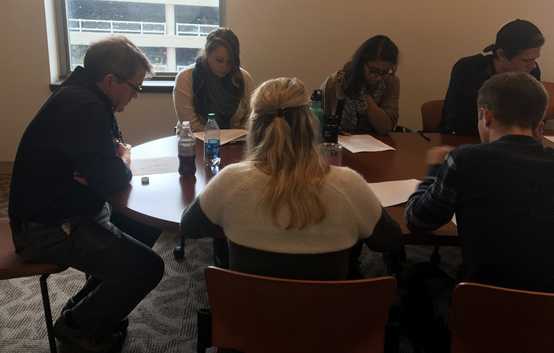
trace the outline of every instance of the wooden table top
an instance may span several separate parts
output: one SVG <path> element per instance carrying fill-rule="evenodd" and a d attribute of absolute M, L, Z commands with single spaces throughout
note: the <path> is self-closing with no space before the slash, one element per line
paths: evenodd
<path fill-rule="evenodd" d="M 178 172 L 148 175 L 150 184 L 142 185 L 141 180 L 142 176 L 134 176 L 129 189 L 114 198 L 113 203 L 116 208 L 136 220 L 167 230 L 176 231 L 179 225 L 181 214 L 191 201 L 201 192 L 212 175 L 208 169 L 204 168 L 203 159 L 203 144 L 197 140 L 196 151 L 197 172 L 195 177 L 181 177 Z M 392 133 L 388 136 L 377 138 L 395 148 L 395 151 L 352 153 L 343 148 L 342 164 L 356 170 L 369 182 L 378 182 L 405 179 L 422 179 L 426 174 L 425 152 L 431 147 L 445 144 L 454 146 L 479 142 L 476 137 L 445 135 L 434 133 L 426 133 L 429 142 L 417 133 Z M 458 241 L 456 226 L 450 223 L 431 233 L 412 234 L 407 228 L 403 216 L 404 206 L 396 206 L 387 208 L 392 217 L 400 224 L 406 237 L 406 242 L 412 244 L 457 245 Z M 152 141 L 132 148 L 132 159 L 166 157 L 177 158 L 177 140 L 174 135 Z M 244 148 L 244 143 L 231 143 L 221 147 L 222 166 L 240 161 Z"/>

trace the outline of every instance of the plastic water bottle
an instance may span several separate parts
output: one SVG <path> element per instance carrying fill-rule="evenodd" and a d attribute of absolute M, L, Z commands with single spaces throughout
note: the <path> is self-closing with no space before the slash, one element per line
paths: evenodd
<path fill-rule="evenodd" d="M 322 107 L 322 90 L 318 89 L 317 89 L 312 92 L 311 98 L 310 109 L 314 115 L 318 118 L 320 125 L 321 129 L 325 126 L 324 115 Z"/>
<path fill-rule="evenodd" d="M 208 120 L 205 126 L 204 141 L 204 160 L 207 166 L 211 168 L 215 168 L 219 167 L 220 163 L 220 130 L 214 113 L 210 113 L 208 116 Z"/>
<path fill-rule="evenodd" d="M 196 141 L 191 129 L 189 121 L 183 121 L 180 125 L 178 122 L 178 146 L 179 168 L 179 175 L 194 175 L 196 171 L 195 160 L 195 147 Z"/>

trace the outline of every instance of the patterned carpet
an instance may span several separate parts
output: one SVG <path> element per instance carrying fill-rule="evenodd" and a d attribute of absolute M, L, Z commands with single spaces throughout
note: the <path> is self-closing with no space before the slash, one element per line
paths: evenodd
<path fill-rule="evenodd" d="M 207 306 L 207 296 L 203 272 L 204 268 L 210 264 L 212 255 L 211 244 L 208 240 L 186 241 L 185 261 L 175 262 L 172 252 L 176 241 L 176 234 L 163 233 L 153 248 L 165 261 L 165 273 L 161 283 L 145 298 L 131 314 L 128 339 L 123 349 L 124 353 L 191 353 L 196 352 L 196 309 Z M 0 281 L 0 353 L 49 353 L 38 277 Z M 68 298 L 80 288 L 84 282 L 84 275 L 78 271 L 70 269 L 62 273 L 51 276 L 49 280 L 49 291 L 54 318 L 58 317 L 61 308 Z M 368 277 L 382 275 L 384 271 L 380 255 L 369 251 L 364 247 L 361 260 L 363 275 Z M 442 248 L 443 270 L 454 275 L 460 258 L 459 249 Z M 9 176 L 0 174 L 0 217 L 7 217 L 7 207 Z M 407 247 L 409 262 L 416 262 L 428 260 L 432 249 L 426 247 Z"/>
<path fill-rule="evenodd" d="M 211 261 L 211 244 L 206 240 L 186 242 L 185 261 L 175 262 L 172 253 L 175 242 L 175 235 L 163 233 L 155 246 L 155 251 L 164 258 L 166 266 L 163 280 L 131 314 L 128 339 L 122 352 L 136 353 L 151 352 L 178 352 L 182 353 L 195 352 L 196 322 L 196 309 L 207 306 L 207 295 L 202 271 Z M 38 277 L 0 281 L 0 353 L 45 353 L 49 351 L 41 299 Z M 48 281 L 51 302 L 54 318 L 58 316 L 62 306 L 67 300 L 84 282 L 84 275 L 78 271 L 70 269 L 62 273 L 51 276 Z M 9 178 L 5 175 L 0 175 L 0 217 L 7 216 L 7 201 Z"/>

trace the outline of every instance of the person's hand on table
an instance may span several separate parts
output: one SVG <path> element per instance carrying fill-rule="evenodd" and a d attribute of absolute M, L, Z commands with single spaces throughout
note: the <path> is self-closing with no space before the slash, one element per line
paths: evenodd
<path fill-rule="evenodd" d="M 453 150 L 454 148 L 453 146 L 449 146 L 445 145 L 443 146 L 439 146 L 431 148 L 427 153 L 426 158 L 427 164 L 430 165 L 438 165 L 443 163 L 447 156 L 449 152 Z"/>
<path fill-rule="evenodd" d="M 129 144 L 125 144 L 120 142 L 117 145 L 116 149 L 116 153 L 118 157 L 120 157 L 127 166 L 130 166 L 131 160 L 131 147 L 133 147 Z"/>

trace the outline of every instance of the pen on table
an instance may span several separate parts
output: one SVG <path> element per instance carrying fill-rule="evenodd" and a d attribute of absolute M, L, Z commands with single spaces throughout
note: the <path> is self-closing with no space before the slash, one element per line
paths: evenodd
<path fill-rule="evenodd" d="M 424 139 L 428 142 L 432 141 L 431 140 L 430 138 L 423 133 L 423 131 L 419 130 L 418 129 L 418 134 Z"/>

